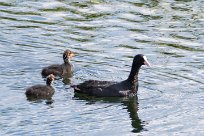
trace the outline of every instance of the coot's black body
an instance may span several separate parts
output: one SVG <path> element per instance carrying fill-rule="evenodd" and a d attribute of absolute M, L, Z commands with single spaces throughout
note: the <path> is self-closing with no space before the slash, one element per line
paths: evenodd
<path fill-rule="evenodd" d="M 51 98 L 53 95 L 55 91 L 53 87 L 52 88 L 51 84 L 55 77 L 54 78 L 54 74 L 53 76 L 52 74 L 48 76 L 46 81 L 46 85 L 35 85 L 28 88 L 27 88 L 25 93 L 28 98 L 33 99 L 31 98 L 36 99 L 44 99 Z"/>
<path fill-rule="evenodd" d="M 63 54 L 63 58 L 64 62 L 63 64 L 57 64 L 51 65 L 47 67 L 43 68 L 42 72 L 41 73 L 43 77 L 45 77 L 51 74 L 55 75 L 56 76 L 62 77 L 63 76 L 70 77 L 72 75 L 73 71 L 73 66 L 70 61 L 72 60 L 70 59 L 74 56 L 73 52 L 72 52 L 69 50 L 65 50 Z"/>
<path fill-rule="evenodd" d="M 103 97 L 122 97 L 127 96 L 134 95 L 137 93 L 138 89 L 138 76 L 139 70 L 142 65 L 145 65 L 150 66 L 150 65 L 145 56 L 141 54 L 139 54 L 135 56 L 133 60 L 131 71 L 128 78 L 126 80 L 119 82 L 103 81 L 93 80 L 89 80 L 82 83 L 78 85 L 73 85 L 74 91 L 78 93 L 82 93 L 87 94 L 92 96 Z"/>

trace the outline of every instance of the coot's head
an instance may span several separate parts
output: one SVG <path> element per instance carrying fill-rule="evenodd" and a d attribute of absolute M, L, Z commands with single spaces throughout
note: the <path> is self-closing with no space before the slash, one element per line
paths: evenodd
<path fill-rule="evenodd" d="M 46 84 L 48 85 L 52 85 L 50 84 L 54 81 L 55 77 L 53 74 L 51 74 L 47 76 Z"/>
<path fill-rule="evenodd" d="M 139 70 L 142 65 L 146 65 L 150 67 L 151 66 L 146 57 L 146 56 L 143 55 L 143 54 L 139 54 L 135 56 L 133 60 L 131 71 L 129 76 L 128 79 L 130 82 L 135 82 L 139 81 L 134 79 L 138 77 Z"/>
<path fill-rule="evenodd" d="M 141 65 L 146 65 L 150 67 L 151 66 L 149 62 L 148 61 L 146 56 L 142 54 L 139 54 L 135 56 L 133 62 L 138 64 Z"/>
<path fill-rule="evenodd" d="M 65 63 L 69 62 L 74 55 L 74 53 L 68 49 L 64 51 L 63 55 L 63 59 Z"/>

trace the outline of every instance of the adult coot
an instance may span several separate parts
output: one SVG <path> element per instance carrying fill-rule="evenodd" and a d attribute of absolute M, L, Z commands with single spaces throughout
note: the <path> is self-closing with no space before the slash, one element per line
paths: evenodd
<path fill-rule="evenodd" d="M 43 68 L 41 73 L 43 77 L 45 77 L 51 74 L 55 75 L 56 76 L 71 76 L 71 75 L 73 71 L 73 66 L 70 61 L 71 59 L 74 55 L 75 54 L 71 51 L 67 49 L 67 50 L 64 51 L 63 56 L 64 63 L 62 64 L 56 64 Z"/>
<path fill-rule="evenodd" d="M 31 98 L 36 99 L 51 98 L 53 96 L 54 92 L 55 92 L 53 87 L 51 85 L 55 77 L 53 74 L 51 74 L 47 77 L 46 84 L 47 85 L 35 85 L 28 88 L 27 88 L 25 93 L 27 97 L 31 99 Z"/>
<path fill-rule="evenodd" d="M 84 82 L 78 85 L 73 85 L 74 91 L 78 93 L 82 93 L 87 94 L 92 96 L 103 97 L 120 97 L 134 95 L 137 93 L 138 89 L 138 74 L 141 66 L 144 65 L 150 66 L 150 64 L 147 59 L 143 54 L 139 54 L 135 56 L 133 60 L 131 71 L 128 78 L 126 80 L 119 82 L 106 81 L 90 80 Z"/>

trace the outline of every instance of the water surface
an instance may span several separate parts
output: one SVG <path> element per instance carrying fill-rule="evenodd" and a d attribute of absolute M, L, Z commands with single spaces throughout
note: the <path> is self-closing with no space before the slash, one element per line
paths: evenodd
<path fill-rule="evenodd" d="M 204 2 L 201 0 L 194 1 L 190 0 L 168 0 L 164 1 L 150 0 L 115 0 L 111 1 L 105 0 L 87 0 L 77 1 L 71 0 L 67 1 L 61 0 L 32 0 L 28 1 L 18 0 L 0 0 L 0 83 L 1 87 L 0 100 L 0 135 L 91 135 L 135 135 L 136 132 L 139 135 L 204 135 L 204 129 L 204 56 Z M 126 79 L 129 73 L 133 57 L 139 53 L 144 53 L 152 64 L 152 68 L 142 67 L 139 77 L 140 84 L 138 94 L 138 98 L 95 98 L 82 95 L 75 95 L 72 89 L 70 89 L 70 84 L 76 84 L 89 79 L 120 81 Z M 57 63 L 62 63 L 62 53 L 67 48 L 75 52 L 76 55 L 71 62 L 75 65 L 75 72 L 73 77 L 68 81 L 62 82 L 62 79 L 55 81 L 54 86 L 56 91 L 52 99 L 53 103 L 49 103 L 45 100 L 35 101 L 27 101 L 24 93 L 26 87 L 36 84 L 41 84 L 45 83 L 40 74 L 42 67 Z"/>

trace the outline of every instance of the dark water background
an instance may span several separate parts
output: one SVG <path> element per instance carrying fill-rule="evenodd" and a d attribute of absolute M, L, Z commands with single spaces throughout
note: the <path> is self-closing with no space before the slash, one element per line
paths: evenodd
<path fill-rule="evenodd" d="M 0 135 L 57 135 L 95 135 L 100 136 L 109 135 L 113 136 L 118 135 L 126 136 L 133 135 L 204 135 L 204 1 L 200 0 L 114 0 L 82 0 L 84 1 L 64 0 L 0 0 L 0 116 Z M 139 53 L 145 54 L 153 66 L 150 68 L 144 67 L 141 69 L 139 77 L 140 83 L 138 94 L 138 99 L 100 99 L 83 96 L 74 96 L 74 92 L 70 88 L 70 84 L 75 84 L 90 79 L 117 81 L 126 79 L 130 70 L 133 56 Z M 75 65 L 75 70 L 74 77 L 69 81 L 58 80 L 54 82 L 56 92 L 55 93 L 52 104 L 47 104 L 45 100 L 34 102 L 27 101 L 24 93 L 26 87 L 39 83 L 44 84 L 44 80 L 40 74 L 42 67 L 57 63 L 62 63 L 62 52 L 68 48 L 75 52 L 76 55 L 71 62 Z"/>

